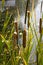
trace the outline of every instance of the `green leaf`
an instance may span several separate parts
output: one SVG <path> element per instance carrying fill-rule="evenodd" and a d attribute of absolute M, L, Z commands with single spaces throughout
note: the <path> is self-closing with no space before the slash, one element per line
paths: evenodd
<path fill-rule="evenodd" d="M 10 17 L 7 16 L 6 20 L 5 20 L 2 32 L 4 33 L 6 29 L 8 24 L 10 21 L 10 19 L 12 15 L 8 16 Z"/>

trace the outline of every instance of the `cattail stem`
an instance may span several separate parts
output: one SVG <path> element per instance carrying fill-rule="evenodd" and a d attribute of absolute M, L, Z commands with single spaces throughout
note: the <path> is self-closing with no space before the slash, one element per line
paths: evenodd
<path fill-rule="evenodd" d="M 42 30 L 41 25 L 42 27 L 42 19 L 40 18 L 39 30 L 39 31 L 41 35 Z"/>
<path fill-rule="evenodd" d="M 37 52 L 37 65 L 38 65 L 38 50 Z"/>
<path fill-rule="evenodd" d="M 25 17 L 25 23 L 26 25 L 26 20 L 27 14 L 28 4 L 30 1 L 31 0 L 27 0 L 26 8 Z"/>

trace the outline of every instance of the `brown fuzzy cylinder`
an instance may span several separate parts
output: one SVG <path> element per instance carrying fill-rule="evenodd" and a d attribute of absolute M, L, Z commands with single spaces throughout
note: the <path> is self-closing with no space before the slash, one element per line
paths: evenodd
<path fill-rule="evenodd" d="M 18 34 L 18 23 L 16 22 L 14 23 L 16 31 Z"/>
<path fill-rule="evenodd" d="M 39 29 L 39 33 L 41 34 L 42 30 L 42 19 L 40 17 Z"/>
<path fill-rule="evenodd" d="M 25 49 L 26 45 L 26 30 L 24 30 L 23 33 L 23 46 Z"/>
<path fill-rule="evenodd" d="M 14 23 L 15 27 L 15 31 L 17 32 L 17 38 L 16 39 L 18 44 L 18 23 L 16 22 Z"/>
<path fill-rule="evenodd" d="M 29 24 L 30 18 L 30 13 L 31 12 L 27 11 L 28 17 L 28 27 L 29 29 L 30 22 Z"/>
<path fill-rule="evenodd" d="M 17 35 L 18 34 L 14 33 L 14 47 L 17 43 Z"/>
<path fill-rule="evenodd" d="M 14 39 L 17 39 L 17 34 L 14 33 Z"/>

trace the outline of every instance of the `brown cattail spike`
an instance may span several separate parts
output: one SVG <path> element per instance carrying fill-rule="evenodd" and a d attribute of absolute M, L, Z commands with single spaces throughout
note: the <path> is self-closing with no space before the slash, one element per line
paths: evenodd
<path fill-rule="evenodd" d="M 18 32 L 18 23 L 16 22 L 14 23 L 15 25 L 16 32 Z"/>
<path fill-rule="evenodd" d="M 40 17 L 40 22 L 39 26 L 40 24 L 39 29 L 40 34 L 42 31 L 42 19 Z"/>
<path fill-rule="evenodd" d="M 26 30 L 24 30 L 23 33 L 23 46 L 25 49 L 26 45 Z"/>
<path fill-rule="evenodd" d="M 15 31 L 17 32 L 17 40 L 16 38 L 18 44 L 18 23 L 16 22 L 14 23 L 15 27 Z"/>
<path fill-rule="evenodd" d="M 17 43 L 17 32 L 14 32 L 14 47 Z"/>
<path fill-rule="evenodd" d="M 30 22 L 29 24 L 30 18 L 30 13 L 31 12 L 27 11 L 28 17 L 28 27 L 29 29 Z"/>

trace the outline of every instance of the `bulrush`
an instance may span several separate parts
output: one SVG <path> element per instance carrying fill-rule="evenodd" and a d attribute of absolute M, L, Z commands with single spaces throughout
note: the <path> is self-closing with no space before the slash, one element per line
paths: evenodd
<path fill-rule="evenodd" d="M 28 19 L 28 29 L 30 24 L 30 22 L 29 24 L 30 18 L 30 11 L 27 11 Z"/>
<path fill-rule="evenodd" d="M 17 32 L 14 32 L 14 37 L 18 38 L 17 37 Z"/>
<path fill-rule="evenodd" d="M 16 34 L 17 32 L 16 36 L 17 34 L 17 38 L 16 39 L 18 44 L 18 22 L 15 21 L 14 23 Z M 14 33 L 14 35 L 15 35 L 15 34 Z"/>
<path fill-rule="evenodd" d="M 40 17 L 39 29 L 40 35 L 42 31 L 42 19 Z"/>
<path fill-rule="evenodd" d="M 14 22 L 15 27 L 17 34 L 18 32 L 18 23 L 16 22 Z"/>
<path fill-rule="evenodd" d="M 24 29 L 23 34 L 23 46 L 25 49 L 26 45 L 26 29 Z"/>
<path fill-rule="evenodd" d="M 17 43 L 17 32 L 14 32 L 14 47 Z"/>

